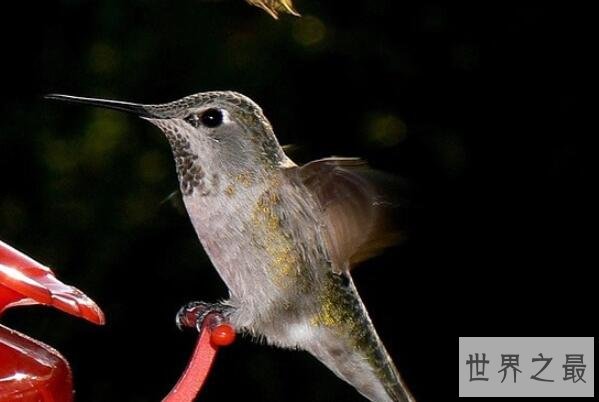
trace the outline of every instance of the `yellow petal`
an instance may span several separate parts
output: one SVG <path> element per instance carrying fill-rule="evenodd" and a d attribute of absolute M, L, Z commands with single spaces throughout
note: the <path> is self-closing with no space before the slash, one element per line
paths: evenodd
<path fill-rule="evenodd" d="M 292 0 L 247 0 L 247 2 L 255 6 L 259 7 L 263 9 L 270 14 L 273 18 L 277 19 L 280 12 L 287 13 L 297 16 L 301 15 L 294 9 L 293 5 Z"/>

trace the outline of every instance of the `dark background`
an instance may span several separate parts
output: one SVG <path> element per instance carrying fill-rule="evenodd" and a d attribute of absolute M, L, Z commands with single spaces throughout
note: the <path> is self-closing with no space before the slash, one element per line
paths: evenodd
<path fill-rule="evenodd" d="M 157 401 L 171 389 L 192 350 L 194 335 L 176 330 L 173 315 L 187 301 L 225 298 L 226 290 L 200 246 L 186 216 L 164 199 L 178 187 L 168 145 L 157 129 L 139 119 L 119 113 L 44 101 L 42 95 L 50 92 L 158 103 L 206 90 L 233 89 L 249 95 L 263 107 L 281 141 L 298 145 L 292 156 L 298 163 L 329 155 L 363 156 L 375 167 L 407 178 L 412 186 L 408 241 L 355 270 L 355 279 L 378 330 L 418 400 L 433 400 L 457 397 L 457 336 L 590 335 L 591 266 L 586 257 L 591 242 L 590 203 L 592 149 L 584 142 L 597 131 L 585 122 L 583 95 L 588 89 L 586 56 L 595 50 L 584 43 L 589 37 L 584 11 L 570 2 L 554 6 L 496 2 L 473 5 L 427 1 L 296 1 L 304 19 L 285 16 L 276 22 L 261 11 L 238 1 L 60 1 L 3 6 L 0 147 L 0 238 L 54 268 L 61 280 L 79 287 L 101 305 L 109 322 L 100 328 L 45 308 L 12 309 L 1 322 L 55 346 L 72 362 L 78 401 Z M 359 395 L 305 353 L 276 350 L 241 339 L 221 354 L 201 401 L 247 400 L 254 401 L 362 401 Z"/>

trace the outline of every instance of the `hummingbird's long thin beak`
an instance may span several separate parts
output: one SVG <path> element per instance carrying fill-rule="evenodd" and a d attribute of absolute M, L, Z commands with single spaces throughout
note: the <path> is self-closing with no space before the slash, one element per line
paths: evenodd
<path fill-rule="evenodd" d="M 104 108 L 107 108 L 134 114 L 140 117 L 153 118 L 159 118 L 148 111 L 144 105 L 135 103 L 120 101 L 104 99 L 81 97 L 59 94 L 49 94 L 44 96 L 45 99 L 51 99 L 81 104 L 96 106 Z"/>

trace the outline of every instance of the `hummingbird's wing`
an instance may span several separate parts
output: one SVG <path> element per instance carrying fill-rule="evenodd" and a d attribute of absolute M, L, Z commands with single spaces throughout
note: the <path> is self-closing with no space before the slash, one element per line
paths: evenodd
<path fill-rule="evenodd" d="M 334 270 L 338 272 L 348 270 L 356 264 L 380 252 L 384 248 L 396 243 L 401 238 L 400 233 L 394 226 L 391 218 L 400 206 L 400 202 L 385 194 L 393 180 L 388 176 L 369 167 L 364 160 L 356 158 L 346 158 L 332 157 L 313 161 L 297 168 L 299 178 L 317 200 L 323 212 L 327 243 Z"/>

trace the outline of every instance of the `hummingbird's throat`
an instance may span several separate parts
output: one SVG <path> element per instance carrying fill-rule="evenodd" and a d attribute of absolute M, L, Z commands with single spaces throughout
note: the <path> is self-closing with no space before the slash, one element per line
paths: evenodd
<path fill-rule="evenodd" d="M 180 189 L 183 195 L 188 196 L 196 191 L 203 196 L 210 194 L 210 189 L 206 182 L 206 173 L 200 163 L 198 155 L 193 152 L 191 144 L 186 134 L 182 132 L 181 128 L 168 119 L 148 119 L 154 124 L 162 130 L 170 144 L 175 161 L 177 173 L 180 185 Z"/>

